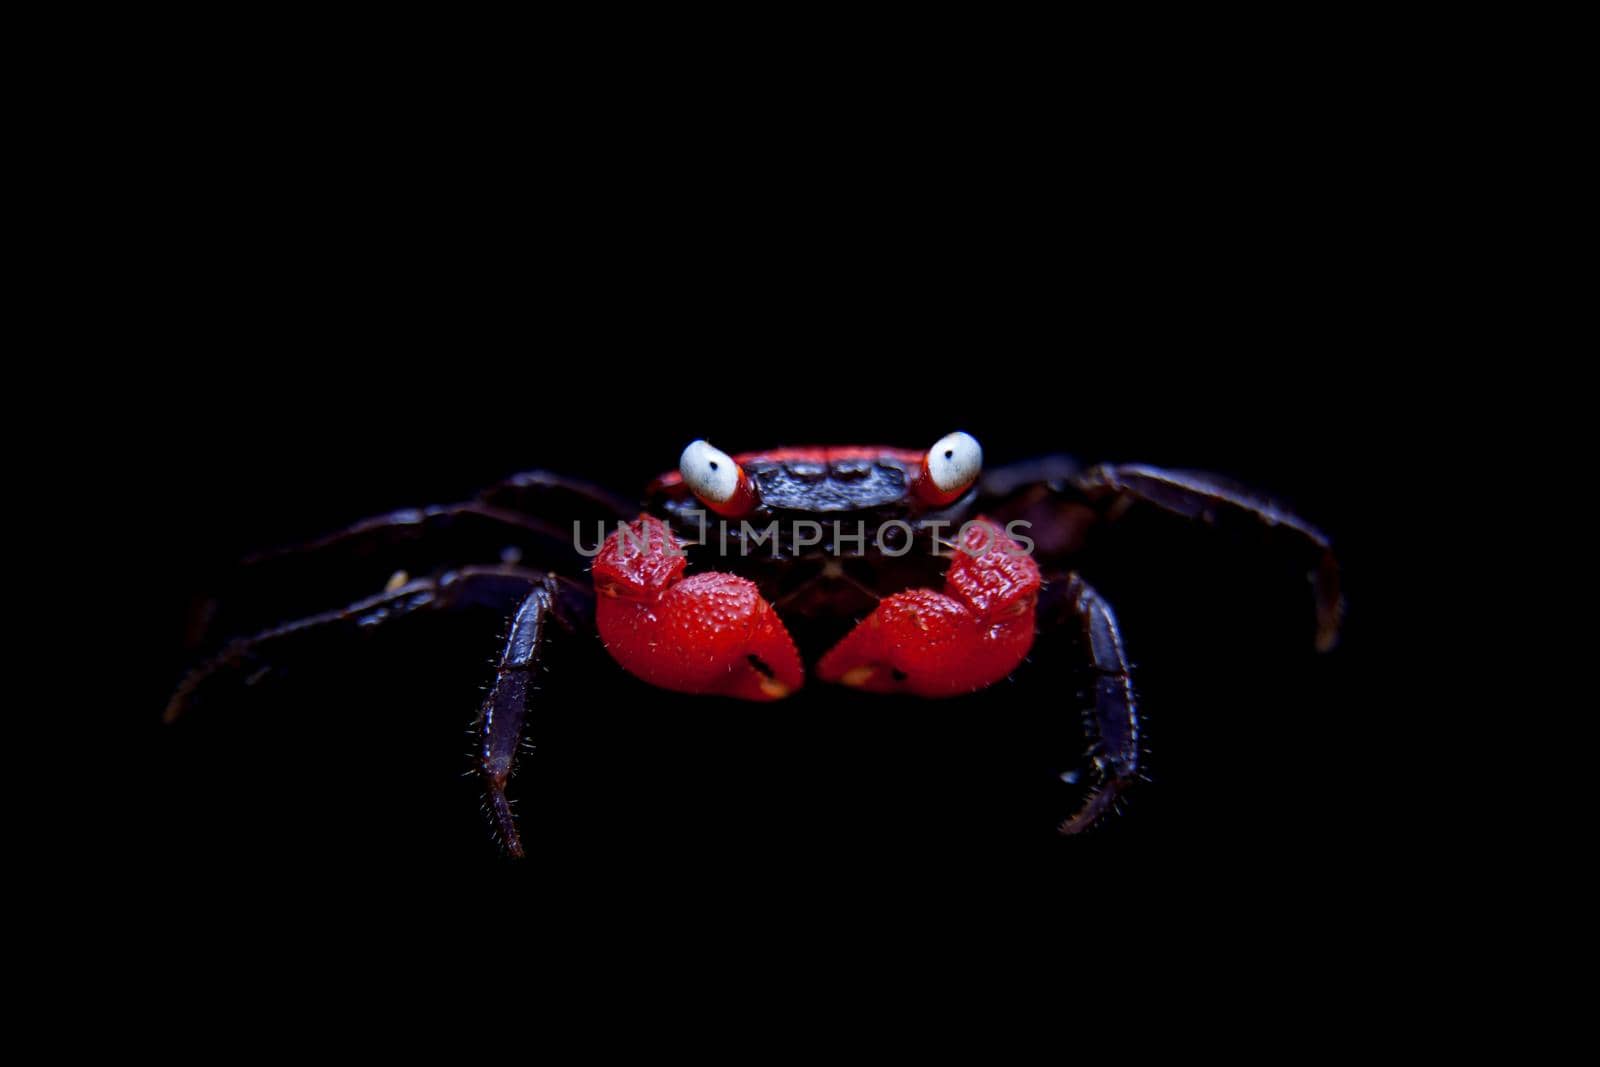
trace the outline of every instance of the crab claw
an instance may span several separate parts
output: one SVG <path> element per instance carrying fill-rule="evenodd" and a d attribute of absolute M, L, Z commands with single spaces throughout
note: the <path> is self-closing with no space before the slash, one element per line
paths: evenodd
<path fill-rule="evenodd" d="M 679 542 L 665 523 L 649 515 L 609 536 L 594 563 L 598 629 L 609 652 L 623 668 L 650 684 L 677 691 L 767 701 L 783 698 L 801 687 L 804 677 L 800 659 L 791 638 L 775 611 L 749 580 L 717 571 L 682 577 L 686 562 Z"/>
<path fill-rule="evenodd" d="M 820 679 L 875 692 L 903 692 L 925 697 L 947 697 L 979 690 L 1005 677 L 1020 664 L 1032 645 L 1035 632 L 1035 607 L 1041 579 L 1036 562 L 994 523 L 980 518 L 964 526 L 942 592 L 914 588 L 883 599 L 875 610 L 822 658 L 817 668 Z"/>

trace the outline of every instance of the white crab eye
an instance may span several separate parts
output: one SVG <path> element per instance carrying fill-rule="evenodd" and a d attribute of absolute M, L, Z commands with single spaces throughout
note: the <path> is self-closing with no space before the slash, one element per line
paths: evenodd
<path fill-rule="evenodd" d="M 982 470 L 982 450 L 977 440 L 966 432 L 957 432 L 946 436 L 934 444 L 927 454 L 926 462 L 929 475 L 935 486 L 943 493 L 957 492 L 965 489 L 976 481 Z"/>
<path fill-rule="evenodd" d="M 702 440 L 696 440 L 687 446 L 680 457 L 680 472 L 685 482 L 696 495 L 708 503 L 727 504 L 738 490 L 740 468 L 730 457 Z"/>

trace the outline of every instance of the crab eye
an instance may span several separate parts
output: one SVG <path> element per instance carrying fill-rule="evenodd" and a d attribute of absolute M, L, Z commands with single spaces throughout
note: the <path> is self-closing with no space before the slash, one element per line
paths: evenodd
<path fill-rule="evenodd" d="M 982 470 L 982 450 L 977 440 L 966 432 L 957 432 L 940 439 L 927 453 L 924 465 L 929 479 L 940 495 L 961 494 L 976 481 Z"/>
<path fill-rule="evenodd" d="M 686 447 L 680 458 L 680 472 L 685 482 L 696 496 L 711 509 L 723 515 L 736 516 L 747 513 L 755 504 L 755 497 L 749 481 L 742 469 L 731 457 L 702 440 L 696 440 Z"/>
<path fill-rule="evenodd" d="M 686 447 L 680 458 L 680 473 L 695 495 L 708 503 L 727 503 L 737 491 L 740 469 L 729 456 L 702 440 L 696 440 Z"/>

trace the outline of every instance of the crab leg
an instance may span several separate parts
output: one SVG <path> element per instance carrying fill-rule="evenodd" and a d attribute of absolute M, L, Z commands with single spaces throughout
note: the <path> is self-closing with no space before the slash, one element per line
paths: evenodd
<path fill-rule="evenodd" d="M 563 604 L 570 596 L 583 596 L 587 609 L 589 592 L 549 575 L 529 592 L 517 610 L 503 650 L 497 662 L 495 681 L 481 709 L 476 727 L 478 769 L 485 783 L 491 816 L 509 855 L 520 858 L 524 852 L 506 786 L 514 770 L 516 756 L 524 731 L 529 701 L 547 642 L 548 624 L 552 619 L 572 626 L 564 617 Z"/>
<path fill-rule="evenodd" d="M 1338 565 L 1328 536 L 1305 520 L 1278 505 L 1206 473 L 1168 470 L 1140 464 L 1105 464 L 1082 470 L 1071 457 L 1056 455 L 985 473 L 983 485 L 986 511 L 1005 520 L 1026 519 L 1040 559 L 1053 562 L 1069 560 L 1086 546 L 1091 528 L 1132 504 L 1143 501 L 1184 518 L 1221 527 L 1267 529 L 1304 560 L 1313 589 L 1316 621 L 1315 643 L 1319 651 L 1328 651 L 1337 643 L 1343 608 Z"/>
<path fill-rule="evenodd" d="M 282 620 L 312 615 L 327 604 L 354 601 L 396 574 L 430 573 L 470 566 L 489 566 L 503 560 L 542 570 L 553 568 L 576 570 L 580 560 L 571 548 L 572 530 L 560 534 L 551 526 L 517 514 L 473 504 L 459 504 L 396 512 L 366 519 L 332 535 L 294 547 L 266 552 L 247 558 L 210 597 L 196 604 L 190 621 L 188 642 L 198 646 L 208 634 L 236 634 L 263 630 Z M 312 590 L 319 591 L 317 601 L 309 600 Z"/>
<path fill-rule="evenodd" d="M 1343 610 L 1338 567 L 1329 538 L 1310 523 L 1268 501 L 1252 496 L 1211 474 L 1167 470 L 1139 464 L 1109 464 L 1094 467 L 1073 479 L 1073 483 L 1093 500 L 1113 497 L 1119 500 L 1148 502 L 1185 518 L 1218 525 L 1244 522 L 1281 531 L 1307 557 L 1315 601 L 1317 623 L 1316 648 L 1327 652 L 1337 643 Z"/>
<path fill-rule="evenodd" d="M 572 546 L 572 522 L 606 522 L 625 516 L 629 507 L 622 500 L 597 487 L 539 470 L 519 473 L 481 492 L 476 500 L 414 509 L 402 509 L 365 519 L 310 542 L 251 555 L 243 563 L 255 567 L 279 559 L 342 549 L 353 555 L 368 552 L 392 542 L 419 540 L 446 530 L 462 534 L 464 527 L 476 526 L 499 537 L 515 531 L 554 541 L 561 549 Z"/>
<path fill-rule="evenodd" d="M 169 701 L 162 718 L 172 723 L 189 708 L 200 688 L 222 672 L 266 665 L 266 656 L 309 636 L 342 631 L 357 633 L 419 611 L 478 605 L 504 608 L 526 594 L 529 587 L 546 579 L 539 574 L 516 566 L 468 567 L 439 576 L 412 580 L 340 608 L 272 626 L 257 633 L 228 642 L 219 653 L 189 673 Z"/>
<path fill-rule="evenodd" d="M 333 601 L 354 598 L 397 571 L 430 572 L 449 566 L 514 561 L 533 567 L 575 572 L 582 564 L 574 540 L 590 545 L 597 526 L 608 529 L 629 511 L 625 502 L 600 488 L 543 471 L 525 471 L 480 492 L 475 500 L 391 512 L 366 518 L 315 540 L 253 554 L 228 578 L 225 588 L 198 609 L 191 625 L 191 643 L 197 643 L 207 630 L 251 631 L 282 618 L 296 617 L 317 606 L 293 601 L 295 591 L 320 589 Z"/>
<path fill-rule="evenodd" d="M 309 542 L 254 553 L 242 561 L 246 576 L 269 582 L 277 577 L 269 571 L 284 562 L 302 568 L 320 566 L 333 574 L 371 559 L 376 552 L 416 544 L 426 544 L 432 554 L 461 559 L 469 553 L 498 552 L 509 544 L 543 552 L 552 548 L 564 561 L 572 556 L 573 530 L 570 523 L 556 523 L 473 501 L 462 504 L 439 504 L 433 507 L 410 507 L 367 518 Z"/>
<path fill-rule="evenodd" d="M 557 515 L 566 520 L 613 520 L 625 517 L 636 508 L 634 504 L 598 486 L 542 470 L 532 470 L 518 473 L 480 492 L 477 497 L 479 503 L 532 515 Z"/>
<path fill-rule="evenodd" d="M 1059 827 L 1062 834 L 1075 834 L 1092 826 L 1112 807 L 1120 793 L 1137 780 L 1139 773 L 1140 737 L 1137 707 L 1132 687 L 1131 672 L 1115 615 L 1098 593 L 1075 572 L 1053 586 L 1046 596 L 1061 598 L 1055 609 L 1078 623 L 1083 646 L 1094 674 L 1093 701 L 1087 713 L 1095 738 L 1089 752 L 1097 783 L 1082 807 Z"/>

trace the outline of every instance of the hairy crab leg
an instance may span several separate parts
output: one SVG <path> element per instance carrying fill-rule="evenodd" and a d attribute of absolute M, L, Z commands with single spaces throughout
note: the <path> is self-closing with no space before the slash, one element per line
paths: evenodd
<path fill-rule="evenodd" d="M 255 554 L 243 561 L 248 566 L 364 541 L 381 542 L 385 535 L 424 536 L 463 519 L 479 519 L 489 524 L 530 533 L 568 547 L 572 544 L 572 522 L 607 521 L 626 517 L 631 509 L 626 501 L 594 485 L 538 470 L 518 473 L 480 492 L 473 501 L 399 510 L 360 520 L 343 529 L 302 544 Z"/>
<path fill-rule="evenodd" d="M 1217 476 L 1198 472 L 1172 471 L 1140 464 L 1107 464 L 1094 467 L 1073 478 L 1073 483 L 1091 499 L 1147 502 L 1188 519 L 1219 525 L 1242 521 L 1283 532 L 1307 556 L 1315 600 L 1317 627 L 1315 642 L 1318 651 L 1330 651 L 1337 643 L 1343 612 L 1339 570 L 1330 539 L 1312 524 L 1277 505 L 1233 486 Z"/>
<path fill-rule="evenodd" d="M 553 541 L 564 546 L 571 546 L 572 530 L 538 518 L 476 502 L 460 503 L 399 510 L 359 520 L 347 527 L 311 541 L 252 554 L 241 561 L 245 567 L 255 567 L 285 559 L 305 557 L 334 550 L 368 551 L 396 540 L 418 540 L 474 519 L 498 533 L 511 531 Z"/>
<path fill-rule="evenodd" d="M 1116 617 L 1102 597 L 1076 573 L 1069 573 L 1062 581 L 1051 583 L 1043 599 L 1054 601 L 1052 613 L 1060 621 L 1075 620 L 1094 677 L 1093 700 L 1086 712 L 1095 738 L 1088 753 L 1097 781 L 1081 808 L 1059 826 L 1061 834 L 1076 834 L 1096 824 L 1111 808 L 1120 794 L 1138 779 L 1140 754 L 1139 720 L 1129 665 Z"/>
<path fill-rule="evenodd" d="M 629 517 L 637 508 L 637 504 L 595 485 L 542 470 L 533 470 L 516 474 L 482 491 L 477 497 L 479 503 L 532 515 L 558 515 L 565 520 L 611 520 Z"/>
<path fill-rule="evenodd" d="M 1247 527 L 1270 530 L 1306 563 L 1314 594 L 1317 650 L 1328 651 L 1337 643 L 1343 611 L 1339 567 L 1328 536 L 1303 518 L 1216 475 L 1199 472 L 1172 471 L 1141 464 L 1102 464 L 1085 470 L 1070 456 L 1054 455 L 986 472 L 981 485 L 984 509 L 1006 520 L 1027 519 L 1040 559 L 1062 565 L 1085 548 L 1092 528 L 1129 506 L 1142 501 L 1187 519 L 1221 527 Z"/>
<path fill-rule="evenodd" d="M 200 688 L 221 673 L 253 663 L 264 654 L 308 635 L 344 630 L 357 633 L 419 611 L 479 605 L 505 609 L 525 595 L 530 586 L 549 580 L 542 574 L 515 566 L 489 567 L 467 567 L 438 576 L 406 581 L 385 592 L 359 600 L 343 607 L 272 626 L 254 634 L 229 641 L 220 652 L 191 671 L 174 692 L 163 714 L 163 721 L 174 722 L 188 709 Z"/>
<path fill-rule="evenodd" d="M 518 608 L 501 655 L 497 661 L 495 681 L 479 713 L 475 731 L 478 744 L 477 763 L 485 785 L 490 813 L 508 854 L 519 859 L 525 854 L 512 807 L 506 792 L 524 732 L 530 697 L 547 642 L 548 624 L 553 619 L 571 629 L 575 627 L 573 604 L 581 604 L 585 615 L 592 606 L 592 593 L 580 586 L 550 576 L 530 590 Z"/>
<path fill-rule="evenodd" d="M 329 600 L 352 599 L 397 569 L 416 573 L 499 561 L 574 573 L 583 566 L 578 544 L 593 545 L 597 526 L 603 534 L 617 519 L 627 517 L 633 509 L 621 498 L 591 484 L 538 470 L 518 473 L 479 493 L 474 500 L 426 507 L 401 509 L 366 518 L 314 540 L 251 554 L 222 584 L 213 596 L 196 604 L 187 643 L 192 647 L 217 628 L 238 632 L 258 629 L 277 620 L 306 614 L 320 605 L 294 602 L 294 591 L 323 587 Z"/>
<path fill-rule="evenodd" d="M 399 511 L 363 520 L 331 535 L 301 545 L 255 554 L 220 580 L 210 595 L 194 604 L 186 643 L 198 647 L 209 634 L 245 633 L 263 629 L 281 620 L 310 615 L 330 603 L 355 601 L 396 572 L 434 573 L 466 566 L 491 566 L 502 562 L 539 570 L 578 571 L 583 560 L 573 549 L 570 526 L 564 533 L 530 518 L 473 503 Z"/>

